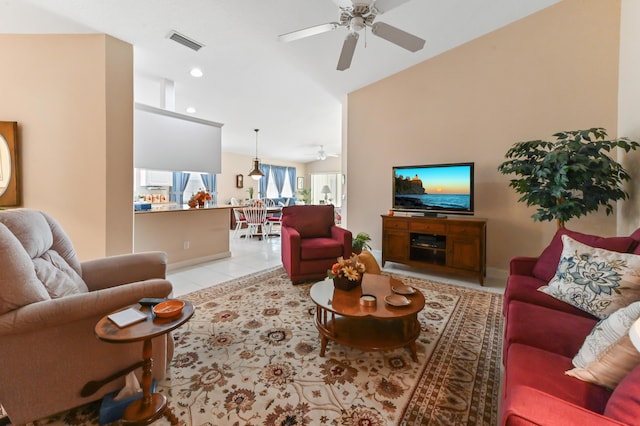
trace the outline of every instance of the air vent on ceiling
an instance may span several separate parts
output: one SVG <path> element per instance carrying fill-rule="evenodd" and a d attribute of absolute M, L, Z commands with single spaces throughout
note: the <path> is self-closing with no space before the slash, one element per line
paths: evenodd
<path fill-rule="evenodd" d="M 173 30 L 168 36 L 168 38 L 193 50 L 197 51 L 203 47 L 204 45 L 179 33 Z"/>

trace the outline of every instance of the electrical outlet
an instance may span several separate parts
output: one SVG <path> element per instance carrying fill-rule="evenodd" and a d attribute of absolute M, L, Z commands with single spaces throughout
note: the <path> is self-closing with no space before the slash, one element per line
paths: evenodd
<path fill-rule="evenodd" d="M 183 244 L 183 246 L 185 250 L 190 248 L 190 244 L 189 240 L 185 240 Z"/>

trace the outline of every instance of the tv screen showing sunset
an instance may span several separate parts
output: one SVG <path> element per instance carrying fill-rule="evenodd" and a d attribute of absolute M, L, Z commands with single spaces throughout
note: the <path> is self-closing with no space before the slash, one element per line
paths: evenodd
<path fill-rule="evenodd" d="M 442 209 L 469 210 L 470 206 L 472 178 L 471 165 L 449 165 L 399 168 L 394 168 L 394 183 L 395 187 L 394 202 L 395 207 Z"/>

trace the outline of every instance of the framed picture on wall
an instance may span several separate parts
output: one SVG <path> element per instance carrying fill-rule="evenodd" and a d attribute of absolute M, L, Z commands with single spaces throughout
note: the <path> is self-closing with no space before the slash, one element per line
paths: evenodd
<path fill-rule="evenodd" d="M 236 174 L 236 187 L 239 188 L 243 188 L 243 176 L 242 174 L 238 174 L 237 176 Z"/>
<path fill-rule="evenodd" d="M 17 122 L 0 122 L 0 207 L 6 207 L 19 206 L 21 202 L 21 193 L 18 144 L 17 135 Z"/>
<path fill-rule="evenodd" d="M 298 177 L 297 180 L 297 189 L 304 189 L 304 177 Z"/>

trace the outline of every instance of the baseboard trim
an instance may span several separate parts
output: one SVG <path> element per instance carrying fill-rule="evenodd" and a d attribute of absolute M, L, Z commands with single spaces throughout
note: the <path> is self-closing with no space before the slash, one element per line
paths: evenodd
<path fill-rule="evenodd" d="M 486 270 L 486 277 L 489 278 L 496 280 L 501 280 L 506 281 L 509 275 L 508 270 L 501 269 L 489 267 L 487 267 Z"/>
<path fill-rule="evenodd" d="M 221 259 L 231 257 L 231 251 L 227 251 L 214 255 L 196 258 L 178 262 L 172 263 L 167 263 L 167 271 L 172 271 L 186 267 L 195 265 L 207 262 Z"/>

